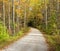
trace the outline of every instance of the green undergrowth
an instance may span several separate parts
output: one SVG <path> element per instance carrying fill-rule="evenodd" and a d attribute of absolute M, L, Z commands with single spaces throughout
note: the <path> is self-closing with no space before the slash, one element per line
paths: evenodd
<path fill-rule="evenodd" d="M 60 35 L 45 35 L 47 42 L 48 43 L 50 48 L 49 47 L 49 51 L 60 51 Z"/>
<path fill-rule="evenodd" d="M 27 34 L 25 33 L 28 32 L 29 28 L 28 27 L 26 28 L 22 28 L 17 34 L 13 36 L 9 35 L 9 34 L 6 27 L 4 27 L 4 26 L 0 21 L 0 49 L 1 49 L 13 42 L 17 40 L 23 36 Z"/>

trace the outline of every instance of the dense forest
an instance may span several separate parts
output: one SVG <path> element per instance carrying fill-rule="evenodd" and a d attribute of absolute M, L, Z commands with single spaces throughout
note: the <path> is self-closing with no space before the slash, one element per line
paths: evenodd
<path fill-rule="evenodd" d="M 50 51 L 60 51 L 60 0 L 0 0 L 0 42 L 1 46 L 0 47 L 2 47 L 7 43 L 5 42 L 9 42 L 15 40 L 19 35 L 19 37 L 23 35 L 25 31 L 26 32 L 29 28 L 27 27 L 33 27 L 37 28 L 42 31 L 45 35 L 48 43 L 50 44 L 50 48 L 53 49 Z"/>

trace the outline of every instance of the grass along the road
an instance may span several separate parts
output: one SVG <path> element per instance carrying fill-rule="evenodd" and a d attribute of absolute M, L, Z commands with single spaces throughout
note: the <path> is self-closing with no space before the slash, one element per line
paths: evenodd
<path fill-rule="evenodd" d="M 1 38 L 2 36 L 0 36 L 0 50 L 3 49 L 12 43 L 21 38 L 27 34 L 27 32 L 29 32 L 29 30 L 30 28 L 22 29 L 22 30 L 20 30 L 20 32 L 17 35 L 14 35 L 14 36 L 9 36 L 8 34 L 5 34 L 5 36 L 3 38 Z M 2 34 L 3 35 L 3 34 Z M 7 35 L 7 36 L 6 36 Z M 4 39 L 3 39 L 4 38 Z"/>
<path fill-rule="evenodd" d="M 60 35 L 49 35 L 45 34 L 46 39 L 48 44 L 49 44 L 49 51 L 60 51 Z"/>

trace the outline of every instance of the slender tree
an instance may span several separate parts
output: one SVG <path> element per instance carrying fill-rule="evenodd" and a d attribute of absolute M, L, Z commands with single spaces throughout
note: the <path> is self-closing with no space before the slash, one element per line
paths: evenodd
<path fill-rule="evenodd" d="M 44 0 L 45 8 L 45 19 L 46 29 L 47 31 L 48 25 L 48 21 L 47 18 L 48 20 L 47 13 L 48 15 L 47 10 L 47 2 L 48 1 Z"/>
<path fill-rule="evenodd" d="M 13 31 L 15 35 L 15 4 L 14 6 L 15 0 L 12 0 L 13 9 L 12 13 L 13 12 L 12 16 L 13 14 L 12 18 L 13 16 Z"/>
<path fill-rule="evenodd" d="M 9 18 L 9 30 L 11 30 L 10 21 L 11 23 L 10 18 L 10 0 L 9 0 L 8 5 L 9 3 L 9 16 L 8 14 Z"/>
<path fill-rule="evenodd" d="M 3 0 L 3 20 L 4 28 L 5 28 L 5 0 Z M 5 29 L 4 29 L 4 33 L 5 33 Z"/>
<path fill-rule="evenodd" d="M 26 27 L 26 0 L 25 2 L 25 8 L 24 19 L 24 27 Z"/>
<path fill-rule="evenodd" d="M 59 9 L 60 11 L 59 6 L 59 0 L 55 0 L 57 1 L 57 27 L 58 31 L 57 34 L 59 34 L 59 28 L 60 24 L 59 26 L 59 20 L 58 22 L 59 18 Z"/>

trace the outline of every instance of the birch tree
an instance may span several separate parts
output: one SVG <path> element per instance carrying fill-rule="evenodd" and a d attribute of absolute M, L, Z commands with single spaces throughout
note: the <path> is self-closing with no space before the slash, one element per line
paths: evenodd
<path fill-rule="evenodd" d="M 9 16 L 8 14 L 9 18 L 9 30 L 11 30 L 10 21 L 11 23 L 10 18 L 10 0 L 9 0 L 8 5 L 9 3 Z"/>
<path fill-rule="evenodd" d="M 59 26 L 60 28 L 59 21 L 59 9 L 60 11 L 59 6 L 60 8 L 59 4 L 59 0 L 55 0 L 57 1 L 57 27 L 58 31 L 57 34 L 59 34 Z"/>
<path fill-rule="evenodd" d="M 3 20 L 4 28 L 5 28 L 5 0 L 3 0 Z M 4 33 L 5 33 L 5 29 L 4 29 Z"/>
<path fill-rule="evenodd" d="M 44 0 L 45 6 L 45 18 L 46 22 L 45 20 L 46 26 L 46 31 L 47 29 L 48 25 L 48 21 L 47 18 L 48 20 L 47 13 L 48 15 L 47 10 L 47 2 L 48 1 Z"/>
<path fill-rule="evenodd" d="M 11 12 L 13 12 L 12 16 L 13 14 L 12 18 L 13 16 L 13 32 L 15 35 L 15 4 L 14 6 L 15 0 L 12 0 L 13 11 Z"/>

